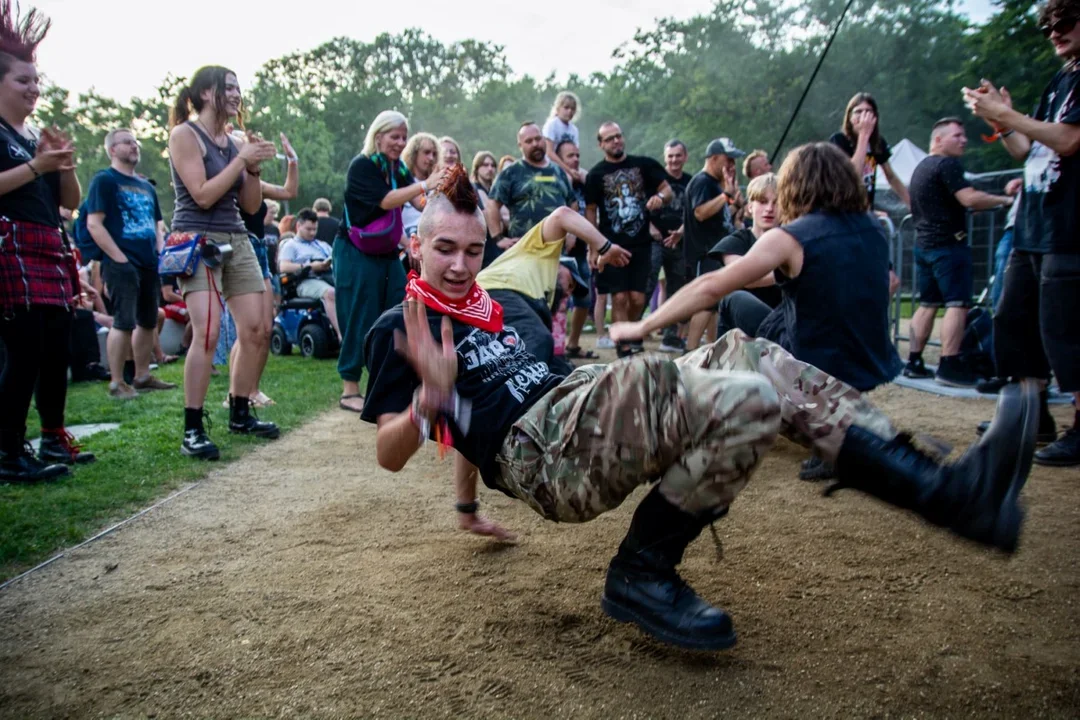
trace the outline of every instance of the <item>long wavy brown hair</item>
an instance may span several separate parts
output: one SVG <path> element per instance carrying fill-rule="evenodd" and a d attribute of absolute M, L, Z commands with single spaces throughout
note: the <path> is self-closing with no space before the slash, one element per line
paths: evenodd
<path fill-rule="evenodd" d="M 214 89 L 213 102 L 218 122 L 222 125 L 229 119 L 225 108 L 226 102 L 225 94 L 226 76 L 235 72 L 222 66 L 204 66 L 196 71 L 188 85 L 181 88 L 170 112 L 170 128 L 188 120 L 192 112 L 200 113 L 205 105 L 201 94 L 208 89 Z M 243 128 L 245 114 L 242 100 L 234 123 L 236 127 Z"/>
<path fill-rule="evenodd" d="M 849 158 L 835 145 L 825 142 L 817 142 L 803 145 L 796 148 L 787 155 L 778 174 L 778 205 L 781 223 L 788 223 L 812 212 L 851 213 L 866 212 L 869 205 L 865 188 Z"/>
<path fill-rule="evenodd" d="M 869 150 L 873 153 L 881 153 L 884 149 L 880 134 L 880 115 L 877 104 L 872 95 L 863 91 L 853 96 L 847 104 L 841 129 L 854 148 L 857 143 L 858 135 L 853 126 L 851 118 L 853 110 L 859 105 L 865 102 L 870 105 L 877 119 L 877 123 L 869 141 Z"/>

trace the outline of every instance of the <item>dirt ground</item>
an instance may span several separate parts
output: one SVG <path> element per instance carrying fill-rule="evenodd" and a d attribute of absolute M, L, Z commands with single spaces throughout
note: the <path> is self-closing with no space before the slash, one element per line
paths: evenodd
<path fill-rule="evenodd" d="M 720 561 L 708 532 L 689 549 L 683 573 L 704 596 L 732 613 L 740 644 L 725 653 L 691 653 L 669 648 L 605 617 L 598 606 L 605 570 L 641 493 L 617 510 L 579 527 L 546 523 L 520 503 L 486 490 L 482 510 L 521 535 L 517 545 L 500 545 L 456 530 L 449 462 L 426 448 L 402 474 L 389 474 L 374 463 L 373 428 L 336 409 L 234 465 L 217 469 L 202 486 L 0 593 L 0 717 L 267 717 L 510 718 L 901 717 L 1076 717 L 1080 710 L 1080 472 L 1035 468 L 1024 494 L 1029 519 L 1020 551 L 1012 560 L 974 547 L 852 490 L 823 498 L 821 486 L 794 477 L 805 451 L 782 440 L 718 528 L 724 555 Z M 903 426 L 937 435 L 961 448 L 973 439 L 972 426 L 993 412 L 990 400 L 956 401 L 889 386 L 872 397 Z M 1063 422 L 1071 409 L 1056 408 Z"/>

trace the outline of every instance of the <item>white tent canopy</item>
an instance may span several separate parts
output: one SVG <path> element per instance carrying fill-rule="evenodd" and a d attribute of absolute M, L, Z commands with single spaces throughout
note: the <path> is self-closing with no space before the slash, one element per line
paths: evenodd
<path fill-rule="evenodd" d="M 928 154 L 909 140 L 905 138 L 891 147 L 892 155 L 889 164 L 895 173 L 906 187 L 910 184 L 912 174 L 917 166 Z M 881 189 L 889 189 L 889 183 L 883 171 L 879 166 L 876 172 L 876 188 Z"/>

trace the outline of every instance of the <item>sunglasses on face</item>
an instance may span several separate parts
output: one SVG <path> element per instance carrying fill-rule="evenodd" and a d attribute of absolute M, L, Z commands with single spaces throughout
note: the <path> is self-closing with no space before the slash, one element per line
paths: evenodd
<path fill-rule="evenodd" d="M 1061 18 L 1054 22 L 1040 27 L 1040 31 L 1046 38 L 1050 38 L 1052 34 L 1065 35 L 1073 30 L 1077 22 L 1077 18 Z"/>
<path fill-rule="evenodd" d="M 604 143 L 610 142 L 623 138 L 622 134 L 614 134 L 609 136 L 602 139 Z"/>

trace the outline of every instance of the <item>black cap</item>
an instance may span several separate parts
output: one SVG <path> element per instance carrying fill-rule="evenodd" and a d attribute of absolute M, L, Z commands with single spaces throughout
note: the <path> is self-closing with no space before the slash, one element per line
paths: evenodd
<path fill-rule="evenodd" d="M 711 141 L 707 147 L 705 158 L 706 159 L 715 155 L 726 155 L 734 159 L 746 156 L 745 152 L 737 148 L 729 138 L 718 138 Z"/>
<path fill-rule="evenodd" d="M 572 294 L 575 298 L 580 299 L 588 297 L 590 290 L 589 284 L 584 280 L 579 271 L 577 260 L 571 257 L 560 257 L 560 264 L 568 269 L 575 284 Z"/>

